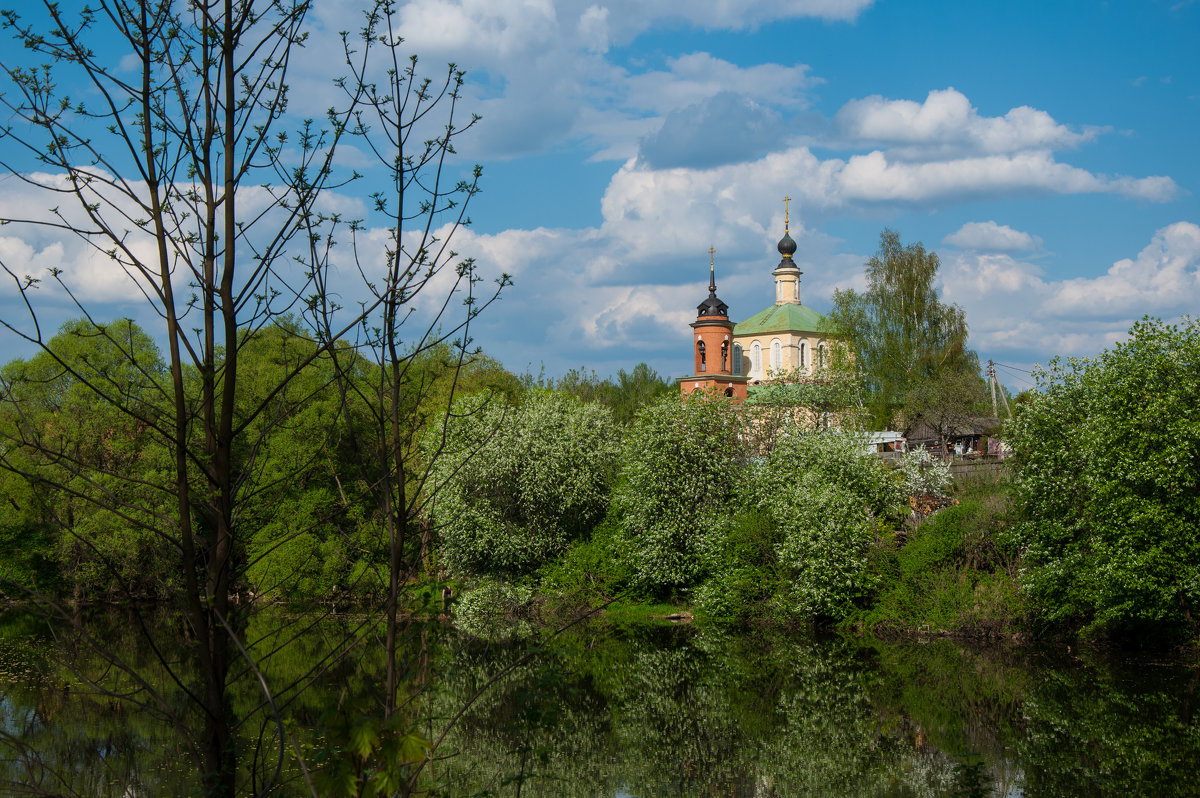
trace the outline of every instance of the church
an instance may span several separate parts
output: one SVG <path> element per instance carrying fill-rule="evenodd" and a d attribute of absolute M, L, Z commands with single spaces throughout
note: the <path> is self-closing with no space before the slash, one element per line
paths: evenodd
<path fill-rule="evenodd" d="M 800 270 L 793 259 L 798 244 L 790 237 L 788 216 L 785 205 L 785 232 L 777 247 L 782 259 L 772 272 L 775 290 L 775 303 L 737 324 L 730 320 L 727 305 L 716 296 L 714 251 L 710 248 L 710 280 L 708 297 L 698 305 L 697 320 L 690 325 L 693 330 L 694 372 L 679 379 L 683 396 L 699 390 L 726 396 L 739 403 L 747 398 L 750 386 L 794 372 L 799 375 L 814 374 L 828 362 L 828 350 L 835 337 L 826 318 L 802 303 L 800 297 Z"/>

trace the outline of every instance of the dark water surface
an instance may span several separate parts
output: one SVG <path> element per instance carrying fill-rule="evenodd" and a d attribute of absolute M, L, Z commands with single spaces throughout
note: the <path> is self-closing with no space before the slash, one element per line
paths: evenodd
<path fill-rule="evenodd" d="M 398 726 L 408 753 L 442 736 L 436 760 L 421 772 L 422 794 L 522 796 L 1085 795 L 1200 795 L 1200 671 L 1194 663 L 1163 656 L 982 649 L 946 640 L 900 644 L 831 637 L 741 635 L 687 626 L 593 626 L 548 640 L 481 640 L 431 622 L 409 629 Z M 186 639 L 173 617 L 96 612 L 75 632 L 11 612 L 0 617 L 0 794 L 198 795 L 191 741 L 199 724 L 189 714 Z M 265 610 L 246 620 L 245 633 L 279 710 L 272 714 L 251 671 L 240 668 L 231 693 L 245 794 L 305 795 L 299 755 L 315 776 L 371 766 L 372 757 L 399 756 L 371 746 L 385 732 L 378 723 L 384 671 L 376 627 L 357 617 L 319 618 Z M 281 758 L 277 719 L 285 725 Z"/>

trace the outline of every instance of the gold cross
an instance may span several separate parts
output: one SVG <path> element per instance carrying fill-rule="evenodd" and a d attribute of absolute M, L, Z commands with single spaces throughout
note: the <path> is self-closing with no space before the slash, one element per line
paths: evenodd
<path fill-rule="evenodd" d="M 790 196 L 785 195 L 783 200 L 785 204 L 785 233 L 787 233 L 789 228 L 789 215 L 788 204 L 791 200 Z"/>
<path fill-rule="evenodd" d="M 715 252 L 715 247 L 710 246 L 709 252 L 710 256 L 710 266 L 715 266 L 715 257 L 714 259 Z"/>

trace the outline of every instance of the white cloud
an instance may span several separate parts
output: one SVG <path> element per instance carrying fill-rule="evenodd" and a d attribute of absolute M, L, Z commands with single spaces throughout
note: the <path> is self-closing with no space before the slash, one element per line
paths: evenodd
<path fill-rule="evenodd" d="M 584 45 L 589 51 L 601 53 L 607 51 L 609 47 L 608 9 L 593 5 L 587 8 L 581 16 L 578 25 L 578 34 Z"/>
<path fill-rule="evenodd" d="M 848 141 L 875 143 L 898 147 L 897 153 L 917 157 L 940 153 L 1004 154 L 1033 149 L 1052 150 L 1075 147 L 1094 138 L 1101 130 L 1095 127 L 1076 132 L 1058 123 L 1046 112 L 1026 106 L 1015 107 L 1001 117 L 982 117 L 964 95 L 953 88 L 930 91 L 923 103 L 906 100 L 889 100 L 877 95 L 847 102 L 835 116 L 835 125 Z"/>
<path fill-rule="evenodd" d="M 1165 200 L 1174 195 L 1175 185 L 1169 178 L 1110 178 L 1057 162 L 1044 152 L 919 164 L 890 162 L 881 151 L 841 160 L 820 160 L 806 146 L 794 146 L 747 163 L 729 164 L 708 169 L 651 169 L 636 160 L 627 161 L 613 177 L 601 203 L 606 227 L 620 225 L 623 239 L 642 252 L 672 251 L 699 231 L 736 229 L 747 225 L 762 234 L 762 220 L 776 216 L 776 199 L 790 193 L 803 210 L 861 208 L 877 203 L 939 205 L 970 197 L 987 198 L 1035 193 L 1050 194 L 1110 193 L 1142 199 Z"/>
<path fill-rule="evenodd" d="M 1057 284 L 1045 305 L 1046 311 L 1062 318 L 1101 318 L 1119 314 L 1136 317 L 1145 314 L 1170 316 L 1200 307 L 1200 226 L 1187 222 L 1178 222 L 1157 231 L 1151 242 L 1135 258 L 1118 260 L 1104 275 L 1093 279 L 1075 278 Z"/>
<path fill-rule="evenodd" d="M 626 44 L 641 33 L 668 22 L 706 28 L 749 29 L 776 20 L 812 17 L 833 21 L 853 21 L 873 0 L 746 0 L 734 4 L 724 0 L 696 0 L 686 3 L 658 0 L 610 0 L 601 4 L 591 0 L 411 0 L 400 9 L 406 38 L 421 51 L 448 49 L 506 53 L 524 52 L 553 41 L 577 42 L 576 35 L 594 43 L 601 29 L 612 44 Z"/>
<path fill-rule="evenodd" d="M 962 249 L 996 252 L 1015 252 L 1037 250 L 1041 248 L 1042 240 L 1038 237 L 989 220 L 985 222 L 970 222 L 965 224 L 957 231 L 943 238 L 943 243 Z"/>
<path fill-rule="evenodd" d="M 1030 192 L 1062 194 L 1098 193 L 1115 193 L 1126 197 L 1154 201 L 1167 201 L 1176 194 L 1176 185 L 1170 178 L 1157 176 L 1144 178 L 1108 177 L 1055 161 L 1050 152 L 1036 151 L 920 163 L 892 161 L 880 150 L 868 154 L 852 156 L 839 171 L 839 181 L 844 199 L 874 202 L 922 202 L 940 198 L 991 196 Z"/>
<path fill-rule="evenodd" d="M 1119 260 L 1100 276 L 1049 280 L 1041 268 L 1004 254 L 958 253 L 946 259 L 943 275 L 943 299 L 964 306 L 971 329 L 972 345 L 985 357 L 1002 356 L 1045 362 L 1051 355 L 1091 355 L 1123 338 L 1133 322 L 1145 315 L 1174 319 L 1200 306 L 1200 225 L 1182 220 L 1158 230 L 1136 257 Z"/>
<path fill-rule="evenodd" d="M 570 0 L 412 0 L 398 7 L 399 28 L 405 39 L 401 49 L 421 55 L 421 70 L 436 77 L 443 63 L 451 60 L 469 72 L 460 108 L 482 114 L 486 124 L 460 141 L 460 150 L 478 159 L 520 156 L 580 142 L 602 157 L 624 159 L 635 152 L 638 140 L 661 126 L 666 115 L 729 91 L 743 96 L 750 102 L 788 111 L 808 106 L 808 90 L 816 83 L 805 65 L 791 63 L 741 66 L 703 52 L 673 54 L 649 64 L 610 57 L 610 49 L 631 43 L 639 34 L 658 27 L 752 28 L 763 22 L 808 16 L 834 20 L 852 20 L 871 0 L 760 0 L 736 4 L 715 0 L 683 4 L 667 2 Z M 298 63 L 291 94 L 296 112 L 318 116 L 341 100 L 331 85 L 330 67 L 343 61 L 337 31 L 358 27 L 358 12 L 349 0 L 331 0 L 316 5 L 316 30 L 306 49 L 316 56 Z"/>

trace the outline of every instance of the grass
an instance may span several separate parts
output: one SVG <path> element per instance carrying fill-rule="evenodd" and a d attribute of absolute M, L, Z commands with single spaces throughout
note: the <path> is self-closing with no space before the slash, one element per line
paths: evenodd
<path fill-rule="evenodd" d="M 671 624 L 671 621 L 666 620 L 666 616 L 678 613 L 688 608 L 668 603 L 640 603 L 633 601 L 622 601 L 618 600 L 607 607 L 604 613 L 605 620 L 615 624 L 636 623 L 654 623 Z"/>

